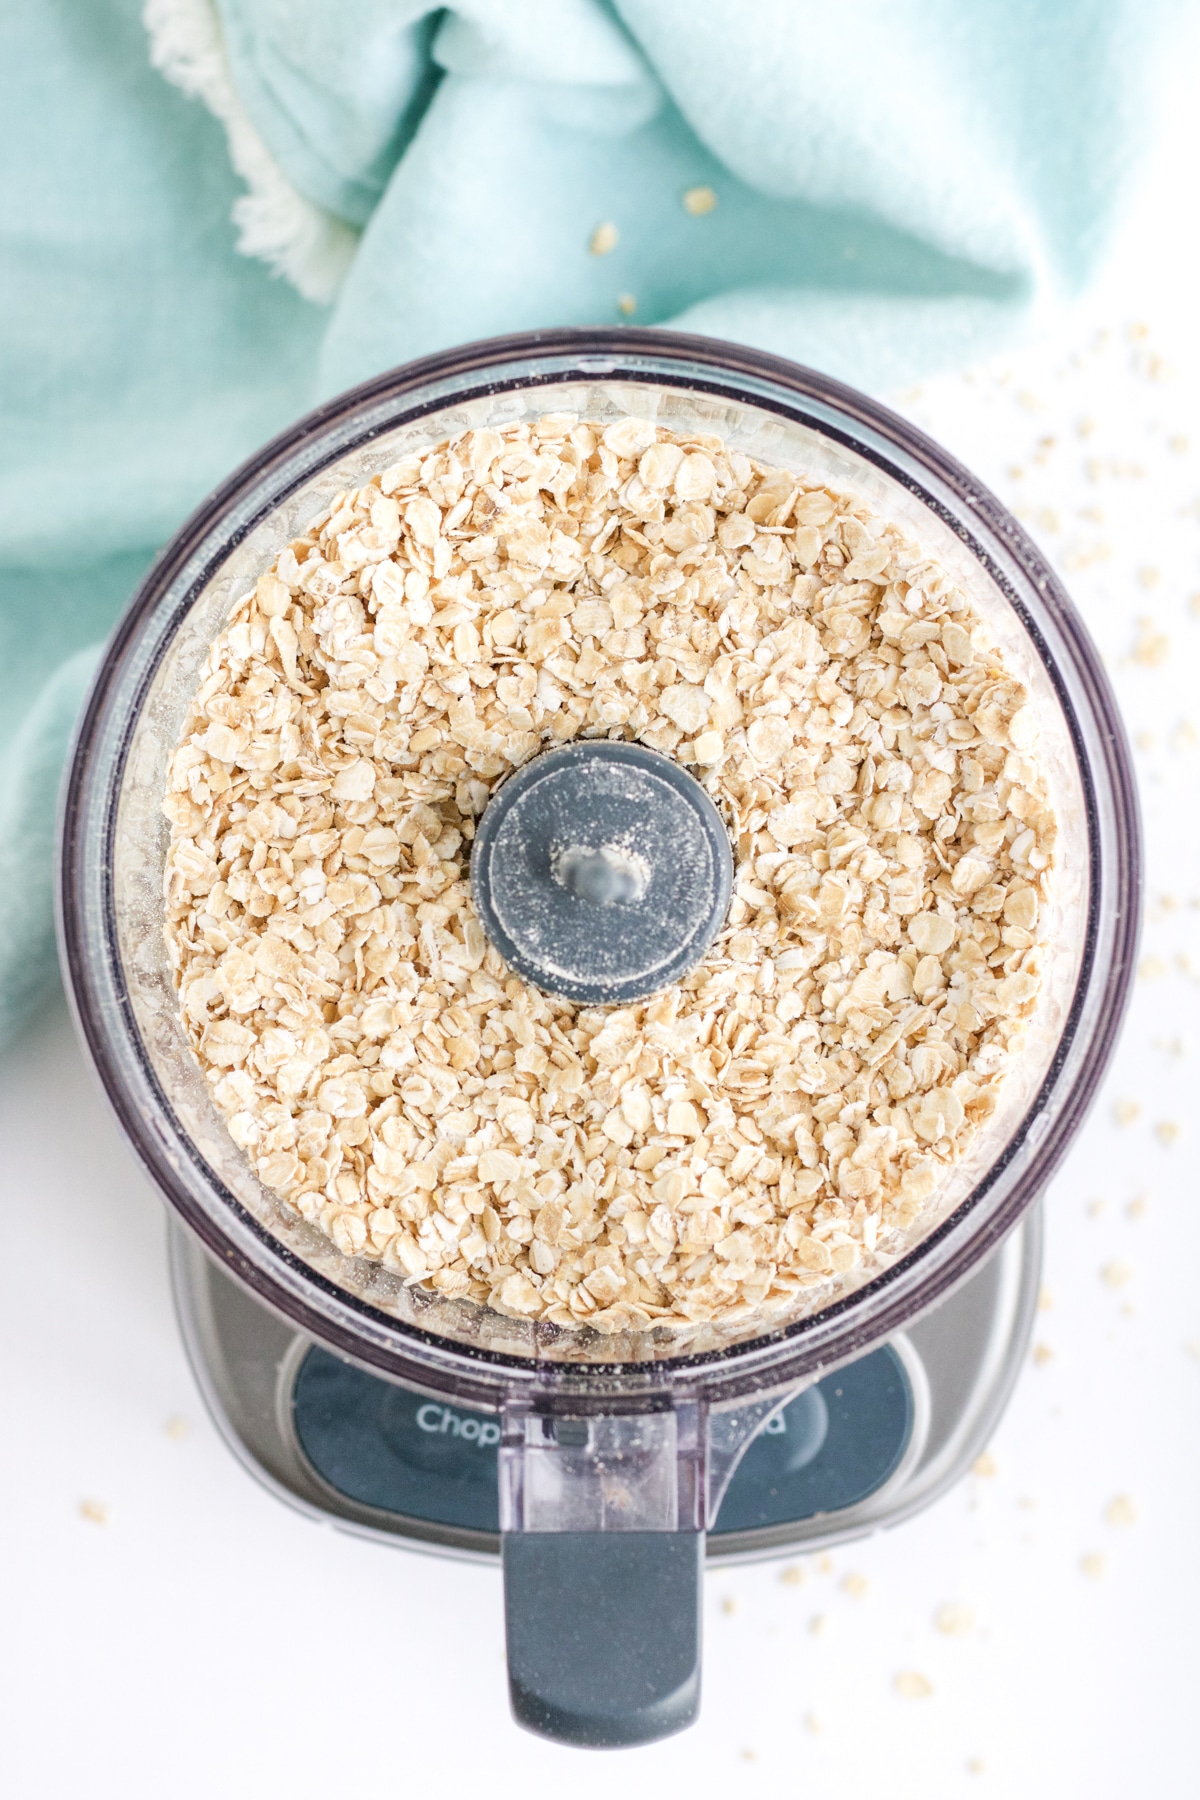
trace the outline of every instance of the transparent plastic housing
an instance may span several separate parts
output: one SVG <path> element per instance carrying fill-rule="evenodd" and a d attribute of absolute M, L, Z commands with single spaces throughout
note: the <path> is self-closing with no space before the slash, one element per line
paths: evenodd
<path fill-rule="evenodd" d="M 511 1492 L 545 1509 L 544 1441 L 527 1417 L 541 1409 L 621 1412 L 631 1401 L 717 1408 L 748 1421 L 762 1417 L 763 1396 L 779 1396 L 877 1342 L 961 1281 L 1041 1191 L 1082 1119 L 1114 1040 L 1128 987 L 1137 925 L 1138 839 L 1132 784 L 1118 716 L 1095 652 L 1068 599 L 1019 526 L 963 468 L 904 421 L 849 389 L 790 363 L 713 340 L 634 330 L 546 332 L 474 345 L 397 370 L 332 402 L 269 445 L 204 504 L 159 560 L 112 638 L 80 726 L 63 807 L 61 917 L 63 955 L 81 1030 L 124 1129 L 169 1202 L 228 1269 L 311 1336 L 388 1376 L 510 1414 L 506 1446 L 524 1445 L 526 1474 Z M 525 1322 L 406 1284 L 380 1265 L 349 1258 L 263 1186 L 231 1138 L 184 1034 L 163 939 L 162 875 L 169 830 L 161 812 L 167 766 L 209 648 L 239 596 L 336 493 L 401 457 L 471 427 L 507 424 L 562 410 L 598 420 L 647 415 L 676 430 L 713 432 L 751 456 L 861 496 L 949 570 L 988 623 L 1009 666 L 1028 686 L 1041 723 L 1038 752 L 1061 828 L 1043 995 L 996 1112 L 945 1178 L 900 1253 L 868 1260 L 801 1311 L 722 1326 L 610 1336 Z M 680 1460 L 675 1429 L 642 1423 L 628 1442 Z M 708 1425 L 683 1433 L 701 1460 L 712 1451 L 708 1490 L 725 1455 Z M 595 1495 L 573 1517 L 604 1520 Z"/>

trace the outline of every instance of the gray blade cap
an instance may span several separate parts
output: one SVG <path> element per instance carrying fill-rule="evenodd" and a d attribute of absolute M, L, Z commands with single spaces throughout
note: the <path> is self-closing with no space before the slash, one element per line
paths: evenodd
<path fill-rule="evenodd" d="M 701 959 L 725 921 L 732 889 L 733 863 L 729 835 L 712 801 L 695 779 L 672 759 L 632 742 L 585 739 L 544 754 L 524 766 L 497 789 L 481 819 L 472 851 L 471 880 L 475 905 L 488 936 L 510 968 L 538 987 L 582 1004 L 621 1004 L 642 998 L 680 979 Z"/>

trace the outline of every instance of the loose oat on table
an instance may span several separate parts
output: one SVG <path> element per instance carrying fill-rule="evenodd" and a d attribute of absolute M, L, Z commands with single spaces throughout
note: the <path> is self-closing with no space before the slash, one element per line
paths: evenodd
<path fill-rule="evenodd" d="M 948 573 L 860 500 L 750 460 L 711 436 L 682 436 L 633 418 L 602 426 L 560 415 L 529 425 L 471 431 L 341 494 L 238 603 L 214 645 L 169 771 L 166 929 L 187 1029 L 232 1133 L 262 1180 L 351 1256 L 378 1260 L 407 1280 L 517 1316 L 604 1331 L 752 1320 L 812 1306 L 861 1263 L 880 1268 L 907 1245 L 939 1181 L 991 1112 L 1041 988 L 1039 926 L 1056 836 L 1026 694 Z M 498 781 L 550 744 L 602 735 L 634 738 L 689 765 L 723 812 L 735 846 L 736 890 L 727 924 L 707 957 L 679 986 L 632 1007 L 588 1010 L 534 990 L 508 972 L 473 914 L 467 871 L 474 826 Z"/>
<path fill-rule="evenodd" d="M 916 1699 L 929 1697 L 934 1693 L 933 1685 L 926 1676 L 916 1671 L 902 1671 L 893 1678 L 893 1690 L 902 1699 Z"/>
<path fill-rule="evenodd" d="M 970 1606 L 962 1602 L 947 1602 L 937 1608 L 934 1615 L 934 1623 L 938 1631 L 946 1635 L 962 1635 L 972 1630 L 975 1622 L 973 1610 Z"/>

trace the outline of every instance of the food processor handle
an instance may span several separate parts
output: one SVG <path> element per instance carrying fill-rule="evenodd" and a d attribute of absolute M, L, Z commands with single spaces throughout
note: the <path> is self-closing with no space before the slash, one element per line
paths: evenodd
<path fill-rule="evenodd" d="M 701 1646 L 700 1596 L 704 1556 L 704 1532 L 676 1531 L 522 1531 L 503 1534 L 502 1544 L 510 1698 L 516 1721 L 539 1735 L 576 1746 L 617 1747 L 644 1744 L 675 1733 L 693 1722 L 699 1705 Z"/>

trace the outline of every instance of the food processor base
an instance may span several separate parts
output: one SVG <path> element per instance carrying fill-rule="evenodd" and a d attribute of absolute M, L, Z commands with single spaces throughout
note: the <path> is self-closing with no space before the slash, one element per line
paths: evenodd
<path fill-rule="evenodd" d="M 744 1560 L 825 1548 L 899 1522 L 935 1500 L 969 1467 L 993 1431 L 1014 1384 L 1032 1327 L 1041 1265 L 1041 1216 L 1035 1206 L 982 1266 L 947 1299 L 881 1346 L 819 1380 L 770 1418 L 741 1457 L 706 1542 L 711 1560 Z M 364 1537 L 467 1558 L 499 1557 L 496 1416 L 446 1404 L 368 1373 L 301 1335 L 226 1275 L 190 1236 L 173 1224 L 170 1250 L 175 1305 L 189 1359 L 210 1412 L 229 1447 L 264 1486 L 297 1509 Z"/>

